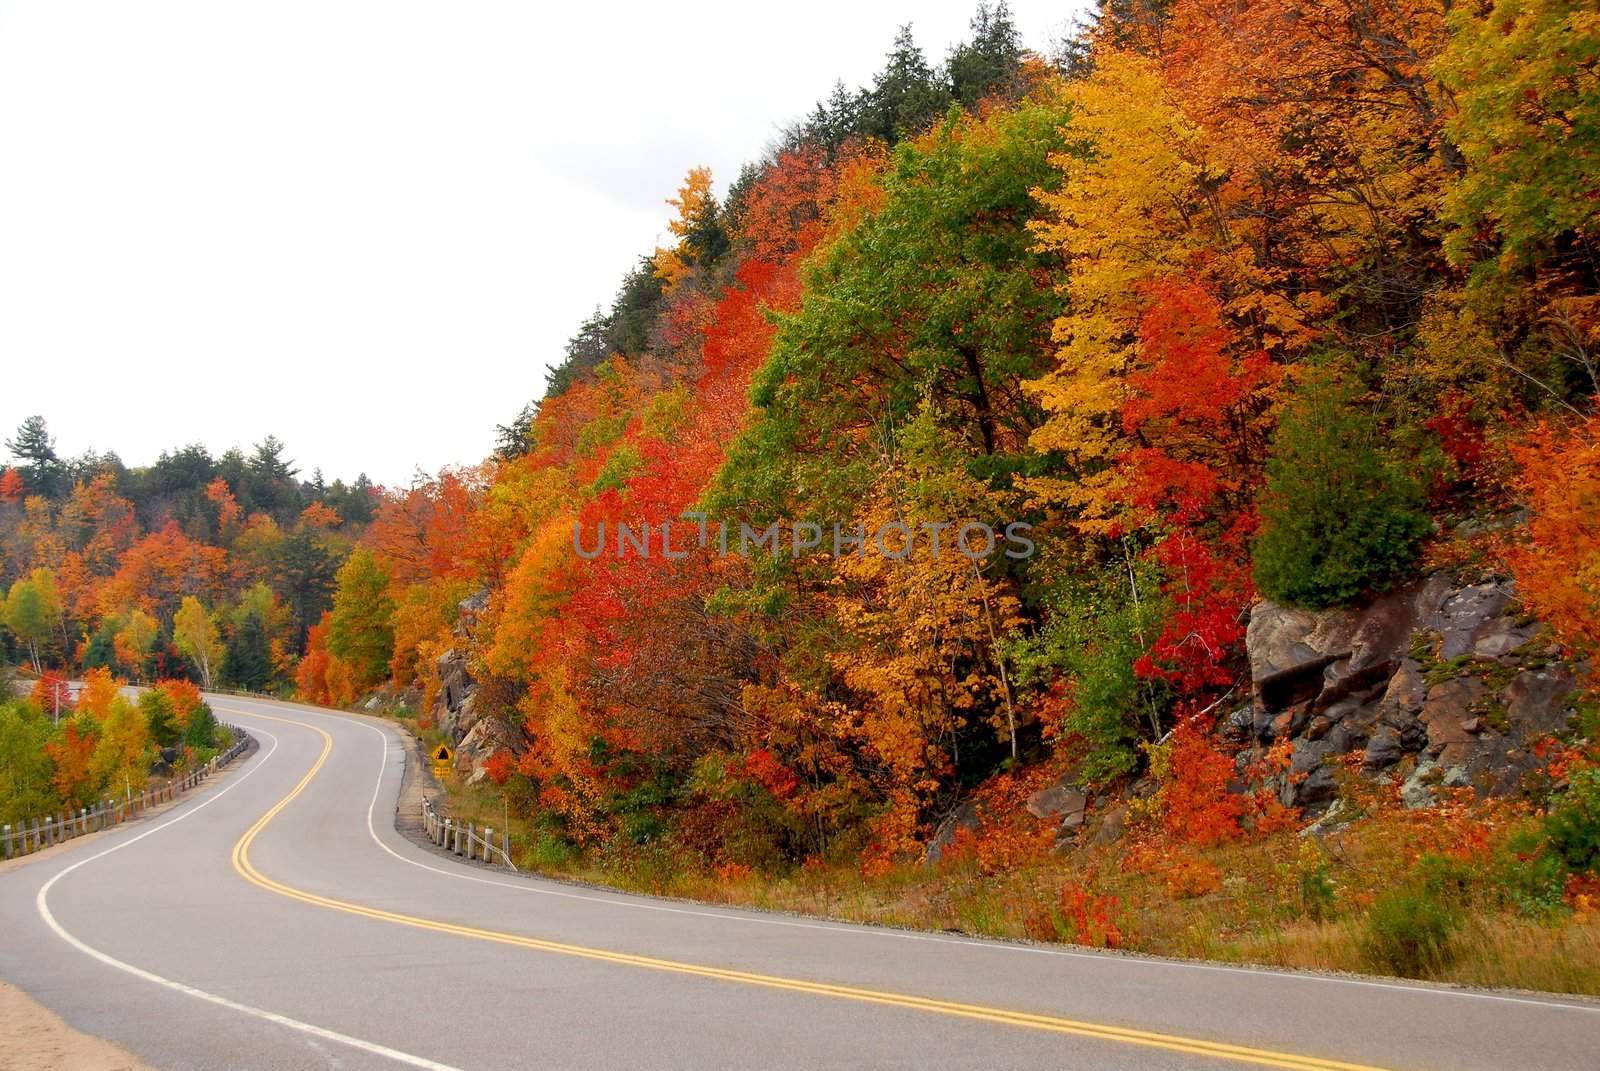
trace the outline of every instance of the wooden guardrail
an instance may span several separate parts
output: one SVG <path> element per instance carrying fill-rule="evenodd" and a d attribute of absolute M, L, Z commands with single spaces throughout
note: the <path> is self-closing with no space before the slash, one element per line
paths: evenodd
<path fill-rule="evenodd" d="M 472 823 L 460 823 L 451 818 L 440 815 L 430 799 L 423 796 L 422 815 L 424 832 L 432 842 L 446 850 L 470 860 L 476 858 L 492 865 L 496 860 L 513 871 L 518 870 L 511 861 L 509 832 L 503 832 L 497 844 L 494 830 L 490 827 L 476 828 Z"/>
<path fill-rule="evenodd" d="M 0 847 L 5 859 L 17 857 L 94 832 L 114 827 L 138 816 L 153 806 L 174 800 L 202 783 L 241 754 L 249 743 L 249 737 L 237 727 L 227 726 L 234 733 L 234 743 L 226 750 L 203 765 L 178 778 L 153 787 L 146 786 L 137 796 L 128 795 L 122 799 L 108 799 L 91 807 L 19 822 L 15 830 L 10 823 L 0 827 Z"/>

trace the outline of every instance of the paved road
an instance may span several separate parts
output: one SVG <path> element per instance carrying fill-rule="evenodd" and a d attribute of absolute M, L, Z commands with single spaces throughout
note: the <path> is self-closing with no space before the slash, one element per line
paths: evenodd
<path fill-rule="evenodd" d="M 261 701 L 216 697 L 218 714 L 247 728 L 262 745 L 230 773 L 164 814 L 0 869 L 0 972 L 80 1029 L 118 1043 L 163 1068 L 658 1068 L 830 1067 L 1166 1069 L 1264 1066 L 1294 1068 L 1590 1069 L 1600 1066 L 1600 1005 L 1145 960 L 827 923 L 596 892 L 466 865 L 408 842 L 393 829 L 405 751 L 394 730 L 371 721 Z"/>

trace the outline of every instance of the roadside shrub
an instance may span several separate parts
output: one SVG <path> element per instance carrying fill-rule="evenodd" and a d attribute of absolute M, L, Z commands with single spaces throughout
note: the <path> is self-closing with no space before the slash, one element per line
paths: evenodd
<path fill-rule="evenodd" d="M 1261 505 L 1263 529 L 1254 546 L 1254 577 L 1261 591 L 1279 603 L 1316 608 L 1345 604 L 1368 592 L 1387 588 L 1395 576 L 1416 564 L 1420 539 L 1430 530 L 1420 482 L 1379 450 L 1380 432 L 1376 418 L 1358 403 L 1358 391 L 1345 378 L 1326 370 L 1312 373 L 1285 415 L 1275 438 Z"/>
<path fill-rule="evenodd" d="M 1552 851 L 1574 872 L 1600 871 L 1600 766 L 1579 771 L 1572 776 L 1569 789 L 1546 817 L 1545 829 Z"/>
<path fill-rule="evenodd" d="M 1197 857 L 1179 856 L 1171 861 L 1165 873 L 1167 892 L 1173 899 L 1190 899 L 1214 893 L 1221 888 L 1222 876 L 1220 868 L 1214 863 Z"/>
<path fill-rule="evenodd" d="M 1430 888 L 1426 882 L 1416 882 L 1381 893 L 1370 909 L 1364 931 L 1358 941 L 1363 960 L 1373 969 L 1406 977 L 1424 977 L 1448 964 L 1453 956 L 1452 939 L 1462 923 L 1462 912 L 1458 906 Z"/>
<path fill-rule="evenodd" d="M 560 871 L 572 865 L 578 857 L 577 847 L 566 839 L 550 831 L 540 830 L 535 836 L 520 861 L 524 867 L 538 871 Z"/>
<path fill-rule="evenodd" d="M 1302 843 L 1296 863 L 1296 871 L 1301 912 L 1308 918 L 1319 921 L 1331 917 L 1334 912 L 1337 896 L 1336 887 L 1332 879 L 1328 861 L 1320 849 L 1309 843 Z"/>
<path fill-rule="evenodd" d="M 1551 848 L 1543 825 L 1530 825 L 1512 832 L 1506 844 L 1497 876 L 1499 888 L 1510 902 L 1522 914 L 1535 917 L 1547 916 L 1562 906 L 1567 872 L 1563 861 Z"/>

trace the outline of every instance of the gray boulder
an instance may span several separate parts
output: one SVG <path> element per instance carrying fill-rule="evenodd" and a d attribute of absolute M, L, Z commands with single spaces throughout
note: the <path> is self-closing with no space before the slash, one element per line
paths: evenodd
<path fill-rule="evenodd" d="M 959 805 L 940 822 L 928 844 L 926 852 L 926 865 L 933 866 L 939 862 L 942 856 L 954 843 L 959 833 L 964 830 L 975 834 L 981 826 L 976 806 L 970 800 Z"/>
<path fill-rule="evenodd" d="M 1081 789 L 1062 779 L 1054 784 L 1030 795 L 1025 802 L 1026 810 L 1036 818 L 1045 819 L 1061 818 L 1063 826 L 1075 817 L 1076 824 L 1080 824 L 1088 803 L 1088 797 Z"/>

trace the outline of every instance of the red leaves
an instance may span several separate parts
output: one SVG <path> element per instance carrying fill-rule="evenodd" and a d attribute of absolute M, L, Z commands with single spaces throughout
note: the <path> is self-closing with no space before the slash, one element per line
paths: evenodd
<path fill-rule="evenodd" d="M 169 522 L 165 527 L 144 537 L 123 553 L 116 573 L 108 580 L 101 593 L 102 604 L 109 609 L 138 606 L 164 618 L 170 618 L 184 595 L 192 595 L 209 601 L 213 600 L 224 570 L 226 552 L 221 548 L 196 542 L 185 535 L 175 522 Z"/>
<path fill-rule="evenodd" d="M 1522 598 L 1528 609 L 1550 624 L 1560 638 L 1586 654 L 1600 651 L 1600 417 L 1598 413 L 1576 428 L 1563 431 L 1542 423 L 1512 454 L 1521 467 L 1520 492 L 1532 512 L 1522 543 L 1509 551 L 1508 558 L 1519 583 Z"/>
<path fill-rule="evenodd" d="M 1239 821 L 1248 810 L 1244 796 L 1228 791 L 1235 774 L 1234 763 L 1212 746 L 1208 726 L 1195 716 L 1182 717 L 1172 733 L 1169 745 L 1167 776 L 1161 788 L 1162 814 L 1168 833 L 1185 842 L 1202 847 L 1234 839 L 1243 834 Z"/>
<path fill-rule="evenodd" d="M 1438 436 L 1441 447 L 1455 465 L 1457 476 L 1463 480 L 1472 480 L 1477 476 L 1489 452 L 1489 445 L 1484 421 L 1473 412 L 1474 406 L 1472 398 L 1463 392 L 1453 391 L 1441 399 L 1438 413 L 1424 422 L 1424 426 Z"/>
<path fill-rule="evenodd" d="M 1280 372 L 1263 351 L 1242 343 L 1210 288 L 1190 278 L 1168 278 L 1146 284 L 1140 291 L 1148 303 L 1139 325 L 1141 366 L 1127 377 L 1130 395 L 1120 410 L 1125 431 L 1142 442 L 1118 459 L 1124 478 L 1120 492 L 1137 522 L 1158 527 L 1163 534 L 1147 554 L 1161 564 L 1170 612 L 1159 636 L 1134 667 L 1139 676 L 1166 680 L 1187 696 L 1233 684 L 1231 661 L 1244 634 L 1243 613 L 1254 594 L 1248 571 L 1248 541 L 1257 521 L 1249 498 L 1259 481 L 1266 448 L 1264 416 Z"/>
<path fill-rule="evenodd" d="M 517 766 L 517 757 L 512 751 L 503 748 L 495 751 L 484 761 L 484 770 L 487 777 L 496 785 L 504 785 L 516 770 Z"/>
<path fill-rule="evenodd" d="M 1244 637 L 1243 613 L 1253 595 L 1247 562 L 1227 560 L 1214 553 L 1214 549 L 1188 531 L 1179 530 L 1160 543 L 1150 553 L 1162 564 L 1165 576 L 1162 589 L 1173 607 L 1158 638 L 1134 666 L 1139 676 L 1166 680 L 1184 695 L 1232 685 L 1235 676 L 1228 662 L 1234 648 Z"/>
<path fill-rule="evenodd" d="M 1207 287 L 1191 280 L 1168 278 L 1144 285 L 1140 292 L 1148 303 L 1138 328 L 1144 366 L 1126 377 L 1132 395 L 1121 411 L 1125 429 L 1132 435 L 1153 421 L 1162 420 L 1216 427 L 1225 424 L 1233 410 L 1277 378 L 1268 355 L 1256 348 L 1235 361 L 1227 355 L 1239 346 L 1232 329 L 1223 323 L 1221 305 Z"/>
<path fill-rule="evenodd" d="M 782 800 L 792 797 L 801 785 L 794 773 L 767 749 L 761 748 L 750 753 L 745 759 L 744 770 L 746 775 L 760 784 L 775 798 Z"/>
<path fill-rule="evenodd" d="M 780 154 L 753 187 L 747 200 L 740 235 L 750 242 L 752 259 L 773 262 L 805 255 L 823 234 L 823 211 L 837 189 L 838 178 L 823 152 L 813 145 Z"/>
<path fill-rule="evenodd" d="M 199 710 L 203 702 L 199 688 L 191 681 L 183 679 L 159 680 L 153 687 L 166 694 L 173 704 L 174 715 L 180 726 L 187 726 L 191 717 Z"/>

